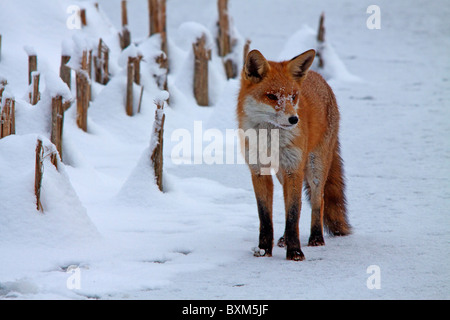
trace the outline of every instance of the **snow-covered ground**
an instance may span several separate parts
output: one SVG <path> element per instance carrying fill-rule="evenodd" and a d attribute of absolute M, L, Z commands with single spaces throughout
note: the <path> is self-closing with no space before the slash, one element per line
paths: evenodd
<path fill-rule="evenodd" d="M 272 258 L 254 258 L 251 249 L 257 245 L 259 222 L 248 168 L 241 164 L 181 164 L 172 151 L 178 146 L 180 129 L 186 129 L 193 139 L 200 125 L 203 133 L 235 129 L 235 101 L 240 81 L 226 79 L 215 45 L 216 0 L 167 0 L 170 67 L 169 83 L 170 103 L 165 109 L 166 119 L 164 135 L 164 193 L 158 192 L 148 160 L 155 108 L 153 101 L 160 93 L 152 77 L 156 38 L 147 39 L 148 27 L 147 0 L 129 0 L 128 8 L 131 34 L 136 45 L 121 54 L 117 34 L 120 29 L 120 0 L 100 0 L 100 13 L 91 2 L 60 0 L 2 0 L 0 7 L 0 32 L 2 39 L 0 77 L 9 80 L 5 94 L 16 97 L 16 135 L 0 140 L 0 299 L 450 299 L 450 222 L 448 212 L 450 205 L 450 36 L 450 6 L 447 1 L 352 1 L 230 0 L 229 8 L 240 47 L 246 38 L 270 60 L 287 59 L 315 46 L 314 39 L 320 13 L 325 11 L 327 77 L 336 94 L 341 110 L 341 145 L 346 170 L 349 217 L 355 233 L 345 238 L 325 237 L 325 247 L 302 247 L 307 260 L 300 262 L 285 261 L 285 250 L 275 246 Z M 75 104 L 65 113 L 63 144 L 64 163 L 58 172 L 45 158 L 42 198 L 44 215 L 35 210 L 34 185 L 35 142 L 39 135 L 51 149 L 49 99 L 54 89 L 54 76 L 58 74 L 61 50 L 84 42 L 96 42 L 101 36 L 111 49 L 111 81 L 105 86 L 93 84 L 93 101 L 89 109 L 88 134 L 79 130 L 75 123 Z M 192 92 L 192 42 L 200 31 L 206 32 L 213 51 L 210 67 L 211 107 L 197 107 Z M 145 89 L 141 113 L 131 118 L 125 115 L 126 56 L 137 50 L 144 54 L 142 74 Z M 42 81 L 42 100 L 35 106 L 28 105 L 27 60 L 25 45 L 37 52 Z M 71 4 L 87 7 L 88 27 L 72 31 L 66 25 Z M 275 238 L 281 236 L 284 228 L 284 212 L 281 187 L 275 187 L 274 220 Z M 381 10 L 381 29 L 369 30 L 366 25 L 368 5 L 377 4 Z M 304 202 L 300 224 L 301 243 L 306 245 L 309 235 L 310 207 Z M 203 148 L 211 144 L 204 136 Z M 194 147 L 191 159 L 199 156 Z M 368 289 L 374 283 L 380 284 L 379 288 Z"/>

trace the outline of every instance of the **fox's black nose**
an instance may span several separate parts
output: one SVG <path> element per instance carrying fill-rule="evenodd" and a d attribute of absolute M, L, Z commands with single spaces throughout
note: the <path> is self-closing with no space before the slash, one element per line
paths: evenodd
<path fill-rule="evenodd" d="M 288 120 L 290 124 L 294 125 L 298 123 L 298 119 L 299 120 L 297 116 L 290 116 Z"/>

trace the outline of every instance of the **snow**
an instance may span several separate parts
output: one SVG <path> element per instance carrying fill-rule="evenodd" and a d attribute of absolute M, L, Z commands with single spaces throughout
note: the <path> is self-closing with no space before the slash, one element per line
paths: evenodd
<path fill-rule="evenodd" d="M 269 60 L 289 59 L 317 45 L 315 37 L 320 14 L 325 11 L 324 70 L 320 70 L 335 92 L 341 111 L 340 141 L 345 165 L 350 221 L 355 232 L 346 238 L 325 236 L 325 247 L 307 247 L 310 222 L 310 206 L 304 201 L 300 223 L 300 238 L 306 261 L 299 262 L 285 261 L 285 250 L 275 246 L 272 258 L 252 256 L 258 241 L 259 220 L 248 168 L 243 164 L 206 164 L 203 151 L 212 144 L 211 134 L 236 128 L 235 106 L 240 80 L 227 80 L 215 44 L 216 1 L 204 0 L 168 0 L 169 92 L 159 89 L 152 74 L 162 74 L 153 57 L 160 55 L 160 36 L 148 37 L 147 0 L 128 1 L 128 13 L 133 45 L 122 53 L 117 35 L 121 29 L 120 0 L 99 0 L 99 12 L 90 1 L 48 0 L 3 0 L 0 21 L 2 40 L 0 78 L 8 81 L 4 95 L 16 97 L 16 135 L 0 139 L 0 257 L 0 299 L 439 299 L 450 299 L 449 249 L 450 160 L 450 71 L 448 30 L 450 9 L 445 0 L 431 2 L 419 0 L 408 6 L 400 2 L 378 1 L 381 9 L 381 30 L 366 28 L 368 3 L 359 1 L 340 2 L 325 0 L 307 4 L 281 0 L 274 6 L 270 0 L 228 1 L 237 43 L 235 55 L 242 62 L 243 39 L 252 39 L 251 48 L 260 50 Z M 50 141 L 51 97 L 60 93 L 67 101 L 76 96 L 74 82 L 71 90 L 58 78 L 61 53 L 71 53 L 73 68 L 77 69 L 80 47 L 95 48 L 101 36 L 110 49 L 111 81 L 105 86 L 92 82 L 94 99 L 89 106 L 87 134 L 76 127 L 76 103 L 64 113 L 63 160 L 55 169 L 48 156 L 55 148 Z M 197 107 L 192 89 L 193 65 L 192 41 L 204 32 L 213 55 L 209 67 L 210 107 Z M 141 72 L 144 91 L 141 112 L 129 118 L 125 113 L 126 57 L 142 53 Z M 156 102 L 169 99 L 164 108 L 164 194 L 156 187 L 150 157 Z M 24 47 L 38 54 L 42 99 L 33 107 L 28 102 L 27 57 Z M 42 192 L 43 213 L 37 211 L 34 190 L 35 147 L 38 137 L 44 141 L 45 153 Z M 284 211 L 281 185 L 275 184 L 274 211 L 275 240 L 282 235 L 284 227 Z M 88 27 L 70 30 L 65 22 L 71 16 L 67 9 L 74 4 L 87 9 Z M 182 131 L 193 139 L 187 162 L 171 156 L 181 140 L 173 138 Z M 373 270 L 380 270 L 380 289 L 368 289 L 367 282 Z M 80 288 L 68 288 L 72 268 L 78 271 Z M 240 160 L 239 147 L 228 140 L 222 153 L 233 149 Z M 142 88 L 134 86 L 135 111 Z"/>

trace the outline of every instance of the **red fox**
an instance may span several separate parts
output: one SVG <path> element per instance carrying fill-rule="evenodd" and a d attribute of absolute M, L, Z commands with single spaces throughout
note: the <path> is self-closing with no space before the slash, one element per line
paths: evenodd
<path fill-rule="evenodd" d="M 258 141 L 263 138 L 270 140 L 267 131 L 278 129 L 279 151 L 271 147 L 270 153 L 279 155 L 279 167 L 275 168 L 277 177 L 283 188 L 286 221 L 284 234 L 278 242 L 278 246 L 287 248 L 287 260 L 304 261 L 304 255 L 301 250 L 299 236 L 299 224 L 303 184 L 312 208 L 311 230 L 308 246 L 320 246 L 325 244 L 323 234 L 324 225 L 331 235 L 342 236 L 350 234 L 351 228 L 347 219 L 343 165 L 338 137 L 340 115 L 334 93 L 325 80 L 316 72 L 308 71 L 315 57 L 315 50 L 309 50 L 288 61 L 277 62 L 269 61 L 257 50 L 253 50 L 247 55 L 241 75 L 241 83 L 237 107 L 237 115 L 240 132 L 245 132 L 250 129 L 257 130 Z M 271 174 L 264 174 L 262 168 L 268 168 L 259 161 L 251 163 L 248 156 L 252 149 L 248 142 L 248 136 L 241 135 L 241 143 L 246 161 L 250 169 L 257 205 L 260 222 L 259 246 L 255 252 L 255 256 L 271 256 L 273 245 L 273 228 L 272 217 L 273 195 L 273 182 Z M 262 133 L 261 129 L 268 129 Z"/>

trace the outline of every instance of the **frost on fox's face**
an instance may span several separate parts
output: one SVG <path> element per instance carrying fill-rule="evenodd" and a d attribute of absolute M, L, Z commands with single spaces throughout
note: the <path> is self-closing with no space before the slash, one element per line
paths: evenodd
<path fill-rule="evenodd" d="M 290 130 L 294 129 L 301 120 L 298 116 L 297 111 L 301 94 L 301 84 L 315 56 L 315 50 L 310 50 L 288 61 L 279 62 L 267 61 L 259 51 L 253 50 L 248 55 L 243 69 L 242 80 L 242 86 L 247 94 L 245 100 L 243 101 L 244 111 L 251 122 L 255 124 L 269 123 L 278 128 Z"/>

